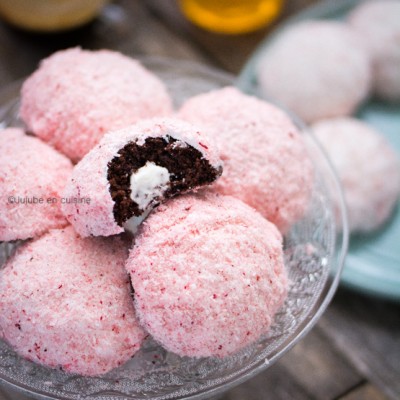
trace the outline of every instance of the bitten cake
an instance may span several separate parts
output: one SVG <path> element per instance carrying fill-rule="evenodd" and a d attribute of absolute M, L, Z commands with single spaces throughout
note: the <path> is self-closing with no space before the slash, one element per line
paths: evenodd
<path fill-rule="evenodd" d="M 29 238 L 38 236 L 52 228 L 64 227 L 67 223 L 61 211 L 61 197 L 64 187 L 72 172 L 72 164 L 67 158 L 36 138 L 28 136 L 19 128 L 8 128 L 0 132 L 0 241 L 9 241 Z"/>
<path fill-rule="evenodd" d="M 398 156 L 383 136 L 368 125 L 358 120 L 349 118 L 336 119 L 321 121 L 312 127 L 315 135 L 325 149 L 333 164 L 341 181 L 348 210 L 348 216 L 350 231 L 356 231 L 367 232 L 378 228 L 388 219 L 397 203 L 400 192 L 400 161 Z"/>
<path fill-rule="evenodd" d="M 125 229 L 135 232 L 137 226 L 153 208 L 165 199 L 213 182 L 222 174 L 222 163 L 213 144 L 195 127 L 188 123 L 175 119 L 154 119 L 141 122 L 129 128 L 107 134 L 103 139 L 75 168 L 65 191 L 65 197 L 72 197 L 82 196 L 91 198 L 90 205 L 69 203 L 63 206 L 63 213 L 81 236 L 107 236 L 120 233 Z"/>
<path fill-rule="evenodd" d="M 139 327 L 135 314 L 131 296 L 129 278 L 124 268 L 127 255 L 127 247 L 123 239 L 116 237 L 111 239 L 99 238 L 80 239 L 71 226 L 61 230 L 53 230 L 36 240 L 22 246 L 0 271 L 0 335 L 23 357 L 44 365 L 83 375 L 96 375 L 103 374 L 129 360 L 140 347 L 145 335 L 144 331 Z"/>
<path fill-rule="evenodd" d="M 267 332 L 274 319 L 274 315 L 282 305 L 286 296 L 288 283 L 283 261 L 282 237 L 276 227 L 251 208 L 237 199 L 208 193 L 182 196 L 158 207 L 142 225 L 126 265 L 135 289 L 135 307 L 142 326 L 166 349 L 182 356 L 201 357 L 213 356 L 222 357 L 229 355 L 256 341 Z"/>
<path fill-rule="evenodd" d="M 365 45 L 370 53 L 373 63 L 373 74 L 374 88 L 377 95 L 383 99 L 391 101 L 400 101 L 400 2 L 397 0 L 381 0 L 377 1 L 369 1 L 361 3 L 349 16 L 349 23 L 360 35 L 363 39 Z"/>
<path fill-rule="evenodd" d="M 371 68 L 369 56 L 357 34 L 345 24 L 337 22 L 319 21 L 309 21 L 296 24 L 289 28 L 279 35 L 260 58 L 257 75 L 261 90 L 266 97 L 280 102 L 308 123 L 325 118 L 349 115 L 354 112 L 359 105 L 369 93 L 371 81 Z"/>
<path fill-rule="evenodd" d="M 259 99 L 246 95 L 231 87 L 192 97 L 183 105 L 178 115 L 182 118 L 203 127 L 217 143 L 224 166 L 224 173 L 214 186 L 215 190 L 221 194 L 230 195 L 240 199 L 257 210 L 266 218 L 277 225 L 282 232 L 286 232 L 290 226 L 305 214 L 313 184 L 313 168 L 300 133 L 286 114 L 273 105 Z"/>
<path fill-rule="evenodd" d="M 41 62 L 39 69 L 26 80 L 22 88 L 20 115 L 30 131 L 59 150 L 75 162 L 81 159 L 89 150 L 95 146 L 107 131 L 122 128 L 145 118 L 167 115 L 171 112 L 171 101 L 162 82 L 152 73 L 144 68 L 136 61 L 116 52 L 106 50 L 96 51 L 88 51 L 77 48 L 73 48 L 55 53 Z"/>

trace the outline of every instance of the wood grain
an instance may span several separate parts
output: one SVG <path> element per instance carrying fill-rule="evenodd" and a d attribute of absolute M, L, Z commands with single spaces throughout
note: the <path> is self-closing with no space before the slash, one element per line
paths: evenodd
<path fill-rule="evenodd" d="M 345 356 L 364 377 L 382 390 L 390 398 L 400 400 L 400 305 L 377 299 L 371 298 L 344 290 L 340 290 L 333 304 L 328 310 L 318 325 L 328 337 L 330 342 Z"/>
<path fill-rule="evenodd" d="M 318 326 L 308 335 L 307 339 L 299 343 L 287 356 L 282 359 L 282 364 L 293 377 L 300 383 L 303 388 L 306 388 L 313 398 L 320 400 L 328 400 L 338 396 L 357 384 L 363 379 L 361 375 L 339 350 L 336 346 L 329 344 L 329 339 Z"/>
<path fill-rule="evenodd" d="M 327 346 L 327 338 L 318 326 L 307 337 L 296 346 L 274 366 L 259 375 L 245 384 L 228 392 L 223 399 L 228 400 L 245 399 L 244 393 L 254 397 L 249 398 L 256 400 L 267 398 L 279 400 L 294 399 L 305 399 L 328 400 L 333 399 L 348 391 L 364 380 L 358 372 L 343 356 L 334 346 Z M 261 397 L 264 392 L 269 397 Z"/>
<path fill-rule="evenodd" d="M 389 400 L 386 396 L 374 386 L 368 383 L 366 383 L 356 388 L 349 393 L 337 399 L 338 400 Z"/>

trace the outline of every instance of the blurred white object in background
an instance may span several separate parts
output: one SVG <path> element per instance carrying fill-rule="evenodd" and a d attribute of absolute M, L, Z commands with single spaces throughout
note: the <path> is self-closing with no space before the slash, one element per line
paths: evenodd
<path fill-rule="evenodd" d="M 348 20 L 351 26 L 360 33 L 372 57 L 373 65 L 373 80 L 375 92 L 381 99 L 391 101 L 400 101 L 400 1 L 396 0 L 382 0 L 378 1 L 370 1 L 360 4 L 350 15 Z"/>
<path fill-rule="evenodd" d="M 258 80 L 262 94 L 267 98 L 272 98 L 277 100 L 308 123 L 314 122 L 321 119 L 348 115 L 352 114 L 365 99 L 369 93 L 371 80 L 371 68 L 369 55 L 364 47 L 360 38 L 350 27 L 343 23 L 332 21 L 306 21 L 291 26 L 275 38 L 260 57 L 257 67 Z"/>
<path fill-rule="evenodd" d="M 399 198 L 400 190 L 400 161 L 399 157 L 384 136 L 367 123 L 353 118 L 334 118 L 336 119 L 323 120 L 313 125 L 312 129 L 317 139 L 325 149 L 333 164 L 341 181 L 348 210 L 349 227 L 351 232 L 368 232 L 380 228 L 391 216 Z"/>

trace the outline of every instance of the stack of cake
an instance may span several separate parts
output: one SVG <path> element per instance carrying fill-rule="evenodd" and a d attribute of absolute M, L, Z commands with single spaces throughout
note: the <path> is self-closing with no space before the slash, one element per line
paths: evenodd
<path fill-rule="evenodd" d="M 0 241 L 25 241 L 0 271 L 0 336 L 25 358 L 48 366 L 83 375 L 103 374 L 129 360 L 140 348 L 143 341 L 150 335 L 166 349 L 182 356 L 199 357 L 226 357 L 255 342 L 268 332 L 278 310 L 283 306 L 288 288 L 288 279 L 283 260 L 282 237 L 307 212 L 314 181 L 313 169 L 302 137 L 287 115 L 271 104 L 243 94 L 233 88 L 224 88 L 189 99 L 180 110 L 173 111 L 171 100 L 162 82 L 134 60 L 110 51 L 89 52 L 76 48 L 56 53 L 42 62 L 38 70 L 26 80 L 22 88 L 20 115 L 26 126 L 26 132 L 19 128 L 8 128 L 0 132 Z"/>

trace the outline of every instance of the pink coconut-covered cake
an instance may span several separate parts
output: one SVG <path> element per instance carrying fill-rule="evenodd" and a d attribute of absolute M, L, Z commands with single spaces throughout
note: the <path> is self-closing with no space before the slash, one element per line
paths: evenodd
<path fill-rule="evenodd" d="M 317 20 L 319 21 L 306 21 L 294 24 L 282 31 L 265 50 L 261 56 L 257 65 L 257 78 L 262 95 L 280 102 L 307 123 L 315 122 L 320 119 L 348 115 L 352 114 L 367 97 L 371 88 L 371 66 L 369 54 L 364 45 L 361 37 L 345 23 L 337 21 Z"/>
<path fill-rule="evenodd" d="M 242 202 L 232 197 L 204 193 L 195 195 L 191 194 L 179 197 L 159 206 L 142 225 L 126 265 L 135 289 L 135 307 L 142 325 L 166 349 L 182 356 L 199 357 L 215 356 L 222 357 L 232 354 L 257 340 L 266 333 L 273 322 L 275 313 L 282 305 L 286 296 L 288 281 L 283 261 L 282 236 L 275 226 L 262 217 L 259 213 Z"/>
<path fill-rule="evenodd" d="M 107 134 L 98 145 L 76 165 L 64 192 L 65 198 L 86 197 L 90 198 L 90 204 L 71 203 L 63 205 L 64 215 L 81 236 L 107 236 L 120 233 L 125 229 L 135 232 L 137 227 L 152 209 L 161 202 L 180 193 L 210 184 L 222 174 L 222 164 L 215 146 L 200 129 L 186 122 L 169 118 L 162 118 L 143 121 L 131 127 Z"/>
<path fill-rule="evenodd" d="M 0 241 L 9 241 L 37 237 L 52 228 L 58 228 L 68 225 L 61 211 L 61 197 L 64 187 L 72 172 L 72 164 L 67 158 L 36 138 L 28 136 L 19 128 L 8 128 L 0 131 Z"/>
<path fill-rule="evenodd" d="M 78 48 L 73 48 L 57 52 L 41 62 L 40 66 L 25 82 L 22 88 L 20 114 L 28 129 L 66 155 L 75 162 L 81 159 L 89 150 L 95 146 L 107 131 L 122 128 L 144 118 L 167 115 L 171 112 L 172 107 L 170 98 L 163 83 L 151 72 L 146 69 L 138 62 L 119 53 L 107 50 L 89 51 Z"/>
<path fill-rule="evenodd" d="M 44 365 L 83 375 L 96 375 L 103 374 L 127 361 L 137 352 L 146 334 L 139 326 L 136 318 L 130 291 L 129 279 L 124 267 L 127 255 L 127 244 L 121 237 L 80 239 L 71 226 L 61 230 L 53 230 L 41 237 L 22 246 L 0 271 L 0 335 L 23 357 Z"/>
<path fill-rule="evenodd" d="M 215 141 L 219 147 L 220 155 L 224 163 L 224 173 L 214 186 L 215 190 L 221 194 L 232 195 L 258 210 L 263 216 L 278 226 L 282 232 L 286 232 L 292 224 L 304 216 L 308 206 L 313 183 L 313 167 L 306 150 L 302 136 L 286 114 L 272 104 L 244 94 L 232 87 L 228 87 L 191 98 L 182 107 L 178 114 L 181 118 L 201 126 Z"/>
<path fill-rule="evenodd" d="M 324 148 L 332 162 L 341 181 L 348 212 L 349 227 L 352 232 L 367 232 L 377 229 L 388 220 L 396 206 L 400 195 L 400 160 L 399 156 L 383 136 L 371 126 L 359 120 L 352 118 L 338 118 L 320 121 L 312 126 L 313 132 Z M 339 229 L 341 219 L 337 218 Z"/>
<path fill-rule="evenodd" d="M 376 94 L 382 99 L 394 102 L 400 102 L 400 2 L 397 0 L 362 1 L 349 15 L 348 20 L 352 28 L 359 33 L 362 40 L 369 53 L 372 60 L 373 70 L 373 84 Z"/>

